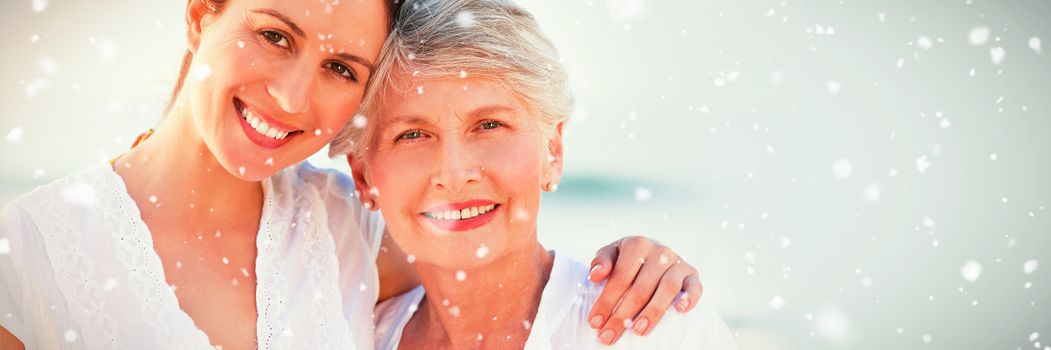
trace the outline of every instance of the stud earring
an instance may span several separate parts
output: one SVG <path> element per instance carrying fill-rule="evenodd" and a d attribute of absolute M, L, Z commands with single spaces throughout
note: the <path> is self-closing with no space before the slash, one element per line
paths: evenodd
<path fill-rule="evenodd" d="M 558 189 L 558 183 L 554 182 L 549 182 L 545 187 L 545 191 L 550 192 L 556 192 Z"/>
<path fill-rule="evenodd" d="M 371 210 L 375 205 L 374 201 L 370 199 L 364 199 L 362 204 L 364 208 Z"/>

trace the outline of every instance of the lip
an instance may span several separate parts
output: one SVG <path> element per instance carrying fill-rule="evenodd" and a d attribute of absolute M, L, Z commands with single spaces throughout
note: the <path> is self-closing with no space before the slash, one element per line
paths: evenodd
<path fill-rule="evenodd" d="M 247 138 L 261 147 L 271 149 L 280 147 L 287 143 L 293 138 L 302 134 L 302 131 L 283 123 L 277 121 L 271 118 L 237 98 L 233 98 L 233 102 L 235 114 Z M 248 122 L 243 116 L 241 112 L 242 108 L 250 111 L 268 124 L 273 126 L 282 131 L 290 131 L 288 136 L 280 140 L 278 140 L 259 134 Z"/>
<path fill-rule="evenodd" d="M 434 212 L 450 210 L 460 210 L 477 206 L 496 205 L 493 209 L 483 214 L 466 219 L 454 220 L 445 220 L 432 218 L 427 216 L 423 213 L 418 214 L 422 219 L 437 228 L 442 230 L 458 232 L 470 230 L 484 225 L 490 222 L 494 219 L 497 212 L 502 209 L 501 205 L 489 200 L 471 200 L 467 201 L 436 206 L 427 210 L 427 212 Z"/>

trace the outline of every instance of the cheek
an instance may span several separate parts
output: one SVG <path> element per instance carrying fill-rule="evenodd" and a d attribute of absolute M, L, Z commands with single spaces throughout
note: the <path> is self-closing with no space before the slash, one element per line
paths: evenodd
<path fill-rule="evenodd" d="M 371 171 L 372 185 L 379 193 L 378 201 L 384 214 L 399 215 L 412 215 L 417 209 L 418 201 L 425 195 L 429 185 L 429 179 L 425 163 L 420 161 L 418 155 L 402 153 L 386 152 L 386 154 L 373 156 L 373 160 L 368 166 Z"/>
<path fill-rule="evenodd" d="M 485 175 L 507 189 L 512 189 L 516 192 L 538 192 L 542 169 L 540 149 L 528 138 L 518 137 L 516 138 L 505 138 L 482 142 L 478 147 L 479 163 L 484 169 Z"/>

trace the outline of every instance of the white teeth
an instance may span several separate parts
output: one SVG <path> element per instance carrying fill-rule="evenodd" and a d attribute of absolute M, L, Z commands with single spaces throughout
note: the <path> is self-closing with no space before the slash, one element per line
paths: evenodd
<path fill-rule="evenodd" d="M 425 212 L 424 215 L 433 219 L 446 220 L 462 220 L 472 218 L 486 213 L 493 210 L 496 205 L 491 203 L 490 205 L 466 208 L 459 210 L 449 210 L 437 212 Z"/>
<path fill-rule="evenodd" d="M 247 109 L 243 109 L 241 112 L 242 116 L 251 126 L 257 132 L 267 137 L 280 140 L 288 136 L 289 132 L 283 131 L 269 125 Z"/>

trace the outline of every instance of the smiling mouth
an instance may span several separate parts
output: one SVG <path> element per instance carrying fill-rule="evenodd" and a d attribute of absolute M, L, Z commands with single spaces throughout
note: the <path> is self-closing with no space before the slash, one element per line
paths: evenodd
<path fill-rule="evenodd" d="M 499 206 L 499 204 L 488 204 L 490 205 L 477 206 L 455 210 L 450 210 L 431 212 L 423 212 L 422 214 L 427 217 L 432 219 L 450 221 L 470 219 L 484 214 L 490 212 Z"/>
<path fill-rule="evenodd" d="M 273 125 L 269 125 L 264 119 L 245 107 L 244 103 L 235 98 L 234 101 L 235 107 L 239 115 L 244 121 L 250 125 L 252 130 L 253 130 L 261 136 L 278 141 L 286 139 L 287 137 L 296 135 L 303 132 L 301 130 L 291 131 L 282 130 Z"/>

